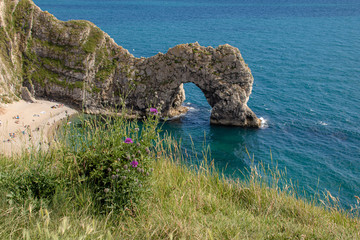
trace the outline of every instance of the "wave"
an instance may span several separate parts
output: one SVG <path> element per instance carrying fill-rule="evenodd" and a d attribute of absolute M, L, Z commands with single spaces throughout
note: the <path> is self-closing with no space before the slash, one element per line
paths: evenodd
<path fill-rule="evenodd" d="M 188 107 L 188 111 L 191 112 L 197 112 L 200 110 L 198 108 L 190 107 Z"/>
<path fill-rule="evenodd" d="M 328 124 L 326 122 L 320 121 L 316 123 L 319 124 L 323 126 L 327 126 Z"/>
<path fill-rule="evenodd" d="M 261 120 L 261 124 L 260 128 L 264 129 L 269 127 L 268 122 L 268 120 L 262 117 L 258 118 Z"/>

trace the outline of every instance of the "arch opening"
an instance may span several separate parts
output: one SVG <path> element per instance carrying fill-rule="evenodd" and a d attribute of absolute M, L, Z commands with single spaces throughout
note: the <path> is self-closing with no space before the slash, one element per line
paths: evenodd
<path fill-rule="evenodd" d="M 184 117 L 186 121 L 199 122 L 206 124 L 210 124 L 210 119 L 211 111 L 212 107 L 209 104 L 203 92 L 202 91 L 196 84 L 192 83 L 185 83 L 183 86 L 185 93 L 185 100 L 182 105 L 188 108 L 188 112 L 187 113 Z"/>
<path fill-rule="evenodd" d="M 195 84 L 191 82 L 183 84 L 184 92 L 185 90 L 185 95 L 186 97 L 184 102 L 183 105 L 188 106 L 193 105 L 203 109 L 211 110 L 211 106 L 209 105 L 208 101 L 205 96 L 201 89 Z"/>

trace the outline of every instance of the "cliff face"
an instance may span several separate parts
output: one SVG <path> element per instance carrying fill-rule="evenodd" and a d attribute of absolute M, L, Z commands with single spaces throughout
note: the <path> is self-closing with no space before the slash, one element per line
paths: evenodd
<path fill-rule="evenodd" d="M 19 92 L 21 84 L 21 69 L 18 68 L 21 67 L 21 54 L 17 55 L 18 49 L 16 42 L 15 35 L 9 33 L 13 33 L 15 31 L 10 31 L 11 26 L 13 25 L 12 20 L 12 3 L 1 0 L 0 3 L 0 93 L 1 101 L 6 103 L 11 102 L 19 99 L 15 94 Z"/>
<path fill-rule="evenodd" d="M 256 116 L 246 105 L 252 90 L 253 78 L 238 49 L 227 45 L 220 46 L 215 49 L 211 47 L 203 47 L 196 43 L 179 45 L 171 49 L 165 54 L 160 53 L 150 58 L 136 58 L 125 49 L 119 46 L 105 33 L 88 21 L 74 21 L 62 22 L 47 12 L 43 12 L 29 0 L 14 1 L 8 0 L 1 0 L 0 5 L 0 47 L 0 95 L 3 102 L 17 99 L 22 86 L 27 87 L 35 96 L 54 99 L 71 103 L 83 108 L 89 112 L 104 112 L 123 103 L 137 115 L 144 115 L 149 107 L 156 107 L 160 109 L 163 116 L 173 116 L 182 111 L 181 105 L 185 98 L 182 83 L 194 82 L 203 92 L 212 108 L 211 123 L 249 127 L 260 127 L 260 121 Z"/>

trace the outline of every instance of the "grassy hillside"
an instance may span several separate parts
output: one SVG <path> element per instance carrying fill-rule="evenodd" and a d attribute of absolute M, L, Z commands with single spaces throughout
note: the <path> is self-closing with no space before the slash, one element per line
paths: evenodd
<path fill-rule="evenodd" d="M 67 128 L 64 132 L 67 142 L 62 142 L 47 152 L 25 153 L 19 157 L 7 158 L 3 156 L 0 160 L 0 188 L 2 193 L 0 197 L 0 239 L 360 239 L 360 218 L 333 207 L 318 206 L 313 202 L 297 198 L 293 188 L 287 186 L 280 188 L 277 183 L 281 177 L 278 171 L 270 171 L 267 176 L 259 173 L 259 166 L 254 166 L 245 181 L 235 181 L 226 179 L 213 168 L 206 149 L 203 154 L 205 160 L 201 166 L 188 165 L 190 156 L 183 152 L 178 143 L 169 137 L 159 137 L 156 118 L 151 117 L 141 126 L 121 118 L 110 118 L 103 119 L 84 119 L 79 123 L 83 128 Z M 133 159 L 137 159 L 138 164 L 136 168 Z"/>

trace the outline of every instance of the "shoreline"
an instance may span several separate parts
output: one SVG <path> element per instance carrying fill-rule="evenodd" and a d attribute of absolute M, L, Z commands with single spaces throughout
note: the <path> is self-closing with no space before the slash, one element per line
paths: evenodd
<path fill-rule="evenodd" d="M 19 155 L 24 152 L 37 151 L 41 149 L 46 150 L 50 145 L 55 134 L 56 127 L 60 125 L 66 119 L 78 113 L 78 111 L 70 107 L 59 102 L 37 99 L 34 103 L 30 103 L 23 100 L 18 101 L 10 104 L 0 105 L 0 155 L 10 156 Z"/>

